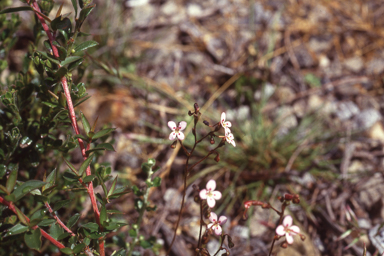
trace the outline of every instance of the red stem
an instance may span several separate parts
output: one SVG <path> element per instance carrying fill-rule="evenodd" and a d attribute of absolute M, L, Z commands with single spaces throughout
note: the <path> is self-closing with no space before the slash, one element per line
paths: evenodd
<path fill-rule="evenodd" d="M 52 237 L 47 233 L 44 230 L 40 229 L 42 235 L 47 239 L 53 244 L 60 249 L 65 248 L 65 246 L 61 243 Z M 13 203 L 11 202 L 9 202 L 2 197 L 0 195 L 0 203 L 6 206 L 17 215 L 17 212 L 15 207 Z M 24 217 L 27 221 L 29 223 L 30 221 L 28 217 L 24 215 Z M 36 229 L 40 227 L 36 226 L 38 225 L 34 226 L 33 225 L 32 229 Z"/>
<path fill-rule="evenodd" d="M 76 117 L 66 77 L 65 76 L 61 78 L 62 84 L 65 96 L 66 96 L 68 109 L 72 125 L 74 130 L 77 135 L 81 133 L 80 132 L 77 124 Z M 102 232 L 103 228 L 100 222 L 100 213 L 97 204 L 92 182 L 89 182 L 87 190 L 91 201 L 96 221 Z M 56 58 L 59 58 L 58 48 L 53 44 L 54 36 L 51 32 L 43 17 L 36 13 L 37 16 L 43 28 L 47 35 L 50 42 L 52 48 L 53 54 Z M 82 155 L 85 161 L 87 158 L 86 152 L 85 148 L 84 143 L 80 137 L 78 140 Z M 101 238 L 99 241 L 99 252 L 101 256 L 105 256 L 104 246 L 104 242 Z M 30 3 L 30 0 L 26 0 L 36 11 L 41 12 L 37 2 Z M 89 165 L 86 171 L 87 176 L 91 175 L 91 171 Z"/>
<path fill-rule="evenodd" d="M 48 210 L 60 226 L 69 233 L 72 235 L 70 236 L 75 236 L 75 234 L 65 225 L 55 213 L 51 207 L 48 202 L 45 202 L 45 205 Z"/>

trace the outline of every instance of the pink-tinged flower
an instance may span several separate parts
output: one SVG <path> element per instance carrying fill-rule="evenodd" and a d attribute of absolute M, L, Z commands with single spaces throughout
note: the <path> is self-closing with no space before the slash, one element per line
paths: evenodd
<path fill-rule="evenodd" d="M 222 195 L 221 192 L 217 191 L 215 191 L 216 186 L 216 182 L 213 180 L 209 180 L 206 186 L 206 189 L 201 190 L 199 194 L 201 199 L 203 200 L 207 200 L 207 203 L 210 208 L 213 208 L 215 205 L 215 200 L 217 200 L 221 199 Z"/>
<path fill-rule="evenodd" d="M 236 143 L 235 143 L 233 134 L 229 132 L 228 134 L 226 131 L 225 137 L 226 141 L 231 144 L 235 147 L 236 147 Z"/>
<path fill-rule="evenodd" d="M 222 216 L 218 219 L 216 214 L 213 212 L 211 212 L 210 215 L 209 220 L 213 223 L 208 224 L 207 228 L 210 229 L 212 229 L 215 233 L 216 235 L 220 235 L 222 234 L 222 230 L 221 225 L 223 225 L 226 223 L 227 219 L 227 217 L 226 216 Z"/>
<path fill-rule="evenodd" d="M 225 133 L 231 133 L 230 129 L 228 128 L 231 127 L 231 122 L 227 121 L 225 121 L 226 117 L 226 116 L 225 112 L 222 112 L 221 116 L 221 120 L 220 122 L 225 131 Z"/>
<path fill-rule="evenodd" d="M 288 244 L 292 244 L 293 242 L 293 236 L 299 234 L 300 234 L 300 230 L 298 226 L 293 226 L 293 220 L 291 216 L 289 215 L 287 215 L 284 219 L 282 225 L 279 225 L 276 229 L 276 234 L 280 236 L 286 236 L 286 240 Z"/>
<path fill-rule="evenodd" d="M 169 127 L 172 131 L 170 135 L 169 136 L 169 140 L 173 140 L 177 137 L 180 140 L 184 140 L 185 136 L 184 135 L 181 131 L 185 129 L 187 125 L 188 124 L 184 121 L 179 122 L 179 123 L 177 126 L 175 122 L 171 121 L 169 121 L 168 124 Z"/>

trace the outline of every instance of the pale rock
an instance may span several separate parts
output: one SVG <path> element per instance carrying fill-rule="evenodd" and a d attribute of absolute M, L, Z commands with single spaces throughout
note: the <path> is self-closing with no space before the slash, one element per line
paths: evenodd
<path fill-rule="evenodd" d="M 272 96 L 276 89 L 276 86 L 268 82 L 267 82 L 264 87 L 263 90 L 259 90 L 254 93 L 254 99 L 256 100 L 260 100 L 262 97 L 265 100 L 269 99 Z"/>
<path fill-rule="evenodd" d="M 275 93 L 276 96 L 281 103 L 286 103 L 292 101 L 295 97 L 295 92 L 290 88 L 285 86 L 281 86 L 279 87 L 278 87 Z"/>
<path fill-rule="evenodd" d="M 242 239 L 248 239 L 249 237 L 250 229 L 247 227 L 238 225 L 233 228 L 231 233 L 232 237 L 236 237 Z"/>
<path fill-rule="evenodd" d="M 344 60 L 343 64 L 345 68 L 346 68 L 351 71 L 356 73 L 361 71 L 363 69 L 364 65 L 364 60 L 359 56 L 355 56 Z"/>
<path fill-rule="evenodd" d="M 381 58 L 375 58 L 373 59 L 367 63 L 367 74 L 370 74 L 377 75 L 383 72 L 384 70 L 384 60 Z"/>
<path fill-rule="evenodd" d="M 298 122 L 296 117 L 294 114 L 293 108 L 289 106 L 281 106 L 283 107 L 279 107 L 276 112 L 277 119 L 276 121 L 280 123 L 280 128 L 283 128 L 284 130 L 288 130 L 297 126 L 298 124 Z"/>
<path fill-rule="evenodd" d="M 319 67 L 321 68 L 325 68 L 329 67 L 330 63 L 331 63 L 329 59 L 326 55 L 322 54 L 321 55 L 320 54 L 318 58 L 319 62 Z"/>
<path fill-rule="evenodd" d="M 381 122 L 376 122 L 368 131 L 368 137 L 375 140 L 380 140 L 378 141 L 384 142 L 384 131 L 383 126 Z"/>
<path fill-rule="evenodd" d="M 203 12 L 202 7 L 200 5 L 193 3 L 191 4 L 189 4 L 187 8 L 187 14 L 191 17 L 198 17 L 202 16 Z"/>
<path fill-rule="evenodd" d="M 181 204 L 182 198 L 182 197 L 178 190 L 174 188 L 170 188 L 165 191 L 163 198 L 166 203 L 166 204 L 170 209 L 171 210 L 179 210 Z"/>
<path fill-rule="evenodd" d="M 304 116 L 306 112 L 306 104 L 304 100 L 299 100 L 293 104 L 293 109 L 296 116 L 300 118 Z"/>
<path fill-rule="evenodd" d="M 155 16 L 156 11 L 155 7 L 149 4 L 145 4 L 143 5 L 137 6 L 133 8 L 133 21 L 135 26 L 140 27 L 144 27 L 148 26 L 148 25 L 153 18 L 154 14 Z"/>
<path fill-rule="evenodd" d="M 365 130 L 371 127 L 377 122 L 381 120 L 381 115 L 379 111 L 375 109 L 371 108 L 372 109 L 368 109 L 361 112 L 355 117 L 353 125 L 353 129 L 358 130 Z"/>
<path fill-rule="evenodd" d="M 320 52 L 329 50 L 332 46 L 332 40 L 320 40 L 316 38 L 311 38 L 308 43 L 309 49 L 313 51 L 314 52 Z"/>
<path fill-rule="evenodd" d="M 171 1 L 167 1 L 161 8 L 161 12 L 167 16 L 170 16 L 177 13 L 179 8 L 176 3 L 177 2 Z"/>
<path fill-rule="evenodd" d="M 278 215 L 277 215 L 259 207 L 254 207 L 254 212 L 252 216 L 250 218 L 250 226 L 249 224 L 250 230 L 250 236 L 253 237 L 263 237 L 269 229 L 269 228 L 264 225 L 260 224 L 264 222 L 270 222 L 268 221 L 274 222 L 278 221 Z"/>
<path fill-rule="evenodd" d="M 359 109 L 357 105 L 353 102 L 352 101 L 348 101 L 346 102 L 342 102 L 338 104 L 338 109 L 336 113 L 336 116 L 342 121 L 348 120 L 349 119 L 355 115 L 359 113 Z"/>
<path fill-rule="evenodd" d="M 239 108 L 235 109 L 229 109 L 226 111 L 227 119 L 230 120 L 235 120 L 242 121 L 246 120 L 250 118 L 250 108 L 251 107 L 243 105 L 245 106 L 240 106 Z"/>
<path fill-rule="evenodd" d="M 383 185 L 384 180 L 380 173 L 376 173 L 360 188 L 359 197 L 361 202 L 368 208 L 370 208 L 376 203 L 384 197 L 384 192 L 382 188 L 382 183 Z"/>

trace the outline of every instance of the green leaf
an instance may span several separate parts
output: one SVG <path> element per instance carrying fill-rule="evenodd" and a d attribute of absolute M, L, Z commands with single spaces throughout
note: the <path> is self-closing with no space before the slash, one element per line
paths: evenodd
<path fill-rule="evenodd" d="M 84 8 L 80 11 L 80 14 L 78 20 L 76 22 L 76 29 L 79 31 L 82 25 L 86 18 L 90 13 L 96 5 L 94 3 L 93 5 L 89 5 Z"/>
<path fill-rule="evenodd" d="M 14 170 L 10 172 L 8 179 L 6 183 L 6 188 L 9 193 L 11 193 L 12 192 L 14 188 L 16 183 L 17 175 L 18 171 L 16 170 Z"/>
<path fill-rule="evenodd" d="M 82 64 L 84 60 L 83 58 L 82 58 L 74 62 L 72 62 L 72 63 L 68 65 L 68 70 L 71 71 L 73 70 Z"/>
<path fill-rule="evenodd" d="M 50 235 L 57 240 L 59 236 L 63 234 L 64 232 L 64 231 L 60 226 L 60 225 L 56 223 L 54 224 L 50 227 Z"/>
<path fill-rule="evenodd" d="M 9 229 L 8 230 L 7 235 L 14 235 L 21 234 L 27 231 L 30 228 L 27 226 L 25 226 L 20 223 L 18 224 L 17 224 Z"/>
<path fill-rule="evenodd" d="M 67 57 L 64 61 L 61 62 L 62 67 L 63 66 L 76 61 L 82 58 L 81 56 L 71 56 Z"/>
<path fill-rule="evenodd" d="M 75 11 L 75 18 L 77 18 L 78 7 L 77 2 L 76 0 L 71 0 L 73 6 Z"/>
<path fill-rule="evenodd" d="M 70 233 L 64 232 L 64 233 L 60 235 L 57 239 L 58 241 L 59 239 L 59 241 L 64 239 L 70 236 Z"/>
<path fill-rule="evenodd" d="M 152 244 L 146 240 L 141 240 L 140 242 L 140 246 L 145 249 L 147 249 L 153 246 L 152 245 Z"/>
<path fill-rule="evenodd" d="M 151 206 L 147 206 L 146 209 L 148 211 L 156 211 L 157 207 L 156 205 L 152 207 Z"/>
<path fill-rule="evenodd" d="M 92 138 L 94 140 L 104 136 L 114 131 L 115 130 L 117 129 L 115 128 L 106 128 L 108 129 L 104 129 L 96 133 Z"/>
<path fill-rule="evenodd" d="M 59 29 L 57 30 L 61 33 L 59 34 L 62 34 L 66 42 L 68 41 L 68 34 L 65 30 Z"/>
<path fill-rule="evenodd" d="M 114 209 L 110 210 L 107 210 L 108 215 L 109 214 L 113 214 L 111 215 L 116 214 L 125 214 L 123 212 L 116 210 L 112 210 Z"/>
<path fill-rule="evenodd" d="M 105 205 L 102 205 L 100 211 L 100 222 L 103 226 L 103 224 L 107 219 L 108 215 L 107 217 L 107 213 Z"/>
<path fill-rule="evenodd" d="M 161 183 L 161 178 L 159 177 L 155 177 L 153 180 L 153 186 L 155 187 L 159 187 Z"/>
<path fill-rule="evenodd" d="M 107 198 L 114 193 L 117 181 L 117 176 L 116 176 L 107 195 Z"/>
<path fill-rule="evenodd" d="M 93 181 L 96 176 L 97 175 L 88 175 L 90 176 L 86 176 L 83 180 L 84 183 L 87 183 Z"/>
<path fill-rule="evenodd" d="M 4 193 L 8 195 L 9 193 L 6 188 L 7 187 L 5 187 L 2 185 L 0 185 L 0 190 L 4 192 Z"/>
<path fill-rule="evenodd" d="M 67 255 L 72 255 L 73 253 L 72 249 L 71 249 L 67 247 L 60 249 L 60 253 L 61 252 Z"/>
<path fill-rule="evenodd" d="M 89 99 L 91 96 L 88 96 L 84 97 L 73 105 L 75 106 L 73 107 L 77 107 L 78 106 L 82 103 Z"/>
<path fill-rule="evenodd" d="M 91 154 L 82 164 L 79 169 L 79 174 L 81 177 L 86 169 L 87 169 L 91 162 L 93 158 L 93 154 Z"/>
<path fill-rule="evenodd" d="M 135 229 L 130 229 L 129 232 L 129 236 L 134 238 L 135 237 L 137 236 L 137 233 Z"/>
<path fill-rule="evenodd" d="M 64 160 L 67 165 L 70 169 L 75 175 L 80 176 L 78 171 L 76 169 L 69 161 L 64 158 Z"/>
<path fill-rule="evenodd" d="M 60 15 L 60 16 L 51 21 L 51 26 L 52 30 L 57 31 L 55 30 L 61 29 L 66 31 L 70 31 L 72 29 L 71 26 L 71 21 L 67 17 L 63 18 L 64 17 Z"/>
<path fill-rule="evenodd" d="M 18 200 L 35 189 L 41 188 L 42 186 L 46 184 L 47 183 L 42 181 L 36 180 L 30 180 L 17 187 L 16 189 L 12 194 L 14 195 L 16 200 Z"/>
<path fill-rule="evenodd" d="M 28 137 L 26 136 L 24 136 L 20 141 L 19 147 L 20 146 L 21 148 L 25 148 L 31 145 L 33 141 Z"/>
<path fill-rule="evenodd" d="M 16 214 L 18 217 L 20 221 L 21 222 L 25 225 L 28 225 L 28 223 L 24 215 L 20 210 L 19 208 L 15 208 L 16 212 Z"/>
<path fill-rule="evenodd" d="M 47 184 L 43 186 L 42 191 L 44 191 L 49 188 L 53 186 L 55 184 L 57 169 L 55 168 L 47 177 L 45 181 L 46 183 L 47 181 Z"/>
<path fill-rule="evenodd" d="M 0 178 L 1 178 L 5 175 L 7 170 L 6 169 L 6 165 L 2 164 L 0 164 Z"/>
<path fill-rule="evenodd" d="M 76 255 L 76 253 L 80 253 L 86 246 L 86 244 L 82 243 L 81 244 L 77 244 L 73 249 L 73 251 Z"/>
<path fill-rule="evenodd" d="M 15 224 L 17 220 L 17 216 L 16 215 L 12 215 L 10 216 L 5 218 L 3 224 L 8 224 L 13 225 Z"/>
<path fill-rule="evenodd" d="M 68 172 L 68 171 L 64 173 L 63 176 L 64 179 L 71 182 L 74 182 L 79 180 L 79 176 L 77 176 L 71 172 Z"/>
<path fill-rule="evenodd" d="M 47 53 L 40 51 L 35 51 L 37 52 L 43 56 L 48 59 L 52 62 L 58 65 L 61 63 L 57 60 L 53 58 L 48 55 L 47 54 Z"/>
<path fill-rule="evenodd" d="M 30 249 L 34 249 L 39 251 L 41 247 L 42 242 L 41 239 L 41 233 L 40 228 L 36 228 L 36 229 L 31 231 L 24 234 L 24 240 L 26 244 Z"/>
<path fill-rule="evenodd" d="M 76 224 L 80 217 L 80 215 L 81 214 L 77 213 L 74 215 L 68 220 L 67 227 L 70 228 L 74 226 Z"/>
<path fill-rule="evenodd" d="M 57 72 L 55 73 L 55 77 L 56 79 L 60 79 L 65 76 L 68 72 L 67 68 L 63 67 L 60 67 L 62 68 L 59 68 Z"/>
<path fill-rule="evenodd" d="M 49 226 L 56 222 L 56 220 L 54 219 L 46 219 L 42 220 L 39 224 L 38 222 L 38 226 L 44 227 Z"/>
<path fill-rule="evenodd" d="M 54 204 L 53 211 L 57 211 L 58 210 L 64 206 L 68 204 L 72 201 L 74 200 L 71 199 L 67 199 L 69 200 L 65 200 L 59 201 Z"/>
<path fill-rule="evenodd" d="M 99 44 L 95 41 L 90 40 L 92 41 L 87 41 L 80 44 L 75 47 L 74 49 L 76 53 L 82 51 L 86 50 L 87 49 L 98 45 Z"/>
<path fill-rule="evenodd" d="M 88 223 L 87 223 L 81 226 L 82 227 L 90 230 L 91 231 L 95 232 L 98 231 L 99 227 L 97 223 L 94 223 L 90 222 Z"/>
<path fill-rule="evenodd" d="M 33 8 L 32 8 L 28 6 L 20 6 L 22 7 L 18 7 L 8 8 L 0 11 L 0 14 L 13 13 L 13 12 L 26 11 L 33 11 Z"/>
<path fill-rule="evenodd" d="M 111 151 L 115 151 L 113 147 L 110 143 L 102 143 L 97 145 L 96 146 L 96 147 L 92 149 L 86 151 L 86 154 L 88 154 L 95 151 L 106 150 Z"/>
<path fill-rule="evenodd" d="M 84 129 L 86 134 L 88 135 L 88 132 L 89 134 L 91 128 L 89 123 L 84 114 L 80 111 L 81 118 L 83 126 Z"/>

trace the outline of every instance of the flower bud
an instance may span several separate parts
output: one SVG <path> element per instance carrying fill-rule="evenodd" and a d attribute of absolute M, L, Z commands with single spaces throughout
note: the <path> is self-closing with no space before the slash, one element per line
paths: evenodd
<path fill-rule="evenodd" d="M 300 234 L 300 237 L 302 241 L 305 241 L 306 237 L 304 236 L 306 235 Z"/>
<path fill-rule="evenodd" d="M 176 139 L 171 145 L 170 147 L 173 149 L 177 148 L 176 147 L 177 141 Z"/>
<path fill-rule="evenodd" d="M 209 240 L 209 238 L 207 234 L 204 234 L 202 238 L 202 242 L 203 244 L 207 244 Z M 209 232 L 213 232 L 211 228 L 209 231 Z"/>
<path fill-rule="evenodd" d="M 195 196 L 194 199 L 194 200 L 197 204 L 200 200 L 199 196 Z"/>
<path fill-rule="evenodd" d="M 216 156 L 214 159 L 217 163 L 218 162 L 220 161 L 220 157 L 218 152 Z"/>
<path fill-rule="evenodd" d="M 205 120 L 202 122 L 207 126 L 209 126 L 209 122 Z"/>
<path fill-rule="evenodd" d="M 299 204 L 300 203 L 300 199 L 298 198 L 293 198 L 292 202 L 295 204 Z"/>
<path fill-rule="evenodd" d="M 210 145 L 211 143 L 213 145 L 215 142 L 213 137 L 211 137 L 210 141 Z"/>
<path fill-rule="evenodd" d="M 288 247 L 288 244 L 285 242 L 284 241 L 281 245 L 282 249 L 283 247 L 284 249 Z"/>
<path fill-rule="evenodd" d="M 285 200 L 291 200 L 295 197 L 293 195 L 289 194 L 285 194 L 284 197 Z"/>
<path fill-rule="evenodd" d="M 197 103 L 194 104 L 195 113 L 198 113 L 200 109 Z"/>
<path fill-rule="evenodd" d="M 188 111 L 188 115 L 191 116 L 194 114 L 190 111 Z"/>

